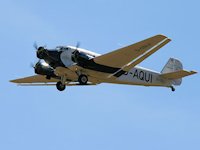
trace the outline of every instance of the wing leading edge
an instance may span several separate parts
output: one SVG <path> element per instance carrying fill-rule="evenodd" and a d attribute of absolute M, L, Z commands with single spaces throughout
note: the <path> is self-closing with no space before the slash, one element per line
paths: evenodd
<path fill-rule="evenodd" d="M 49 80 L 50 79 L 46 79 L 46 77 L 42 75 L 33 75 L 35 76 L 31 76 L 17 79 L 13 80 L 10 80 L 10 82 L 17 83 L 17 84 L 28 83 L 46 83 L 53 82 L 57 82 L 60 80 L 52 78 Z"/>

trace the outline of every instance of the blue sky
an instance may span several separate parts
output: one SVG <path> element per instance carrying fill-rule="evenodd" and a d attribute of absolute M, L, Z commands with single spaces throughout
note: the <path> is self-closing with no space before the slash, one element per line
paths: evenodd
<path fill-rule="evenodd" d="M 134 149 L 141 150 L 173 150 L 180 149 L 185 150 L 192 149 L 196 150 L 200 149 L 200 105 L 199 86 L 200 80 L 198 74 L 184 79 L 182 86 L 176 88 L 176 92 L 172 93 L 170 89 L 162 88 L 152 88 L 122 85 L 102 84 L 97 86 L 85 87 L 68 87 L 65 92 L 58 92 L 55 87 L 20 87 L 8 82 L 11 79 L 31 75 L 34 73 L 29 63 L 37 61 L 33 44 L 35 40 L 40 45 L 46 45 L 49 47 L 54 47 L 58 45 L 76 45 L 77 41 L 82 42 L 80 47 L 94 51 L 102 54 L 160 33 L 166 35 L 172 39 L 170 43 L 141 63 L 141 66 L 160 71 L 170 57 L 174 57 L 180 59 L 183 63 L 186 69 L 193 69 L 199 71 L 199 62 L 200 22 L 199 18 L 200 10 L 199 11 L 200 2 L 196 0 L 185 1 L 179 0 L 172 0 L 164 1 L 156 0 L 146 1 L 142 0 L 138 1 L 132 0 L 86 0 L 82 1 L 72 0 L 42 1 L 2 0 L 0 3 L 0 19 L 1 62 L 0 124 L 0 149 L 5 150 L 25 150 L 46 149 L 50 150 L 63 149 L 77 150 L 81 149 L 90 150 L 118 150 L 125 149 L 130 150 Z"/>

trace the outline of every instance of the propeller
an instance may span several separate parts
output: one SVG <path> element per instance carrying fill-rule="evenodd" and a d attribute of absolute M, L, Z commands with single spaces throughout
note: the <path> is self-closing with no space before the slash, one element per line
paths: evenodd
<path fill-rule="evenodd" d="M 76 51 L 80 46 L 80 42 L 78 41 L 76 45 Z"/>
<path fill-rule="evenodd" d="M 48 72 L 47 68 L 48 69 L 52 69 L 51 70 L 53 69 L 49 67 L 49 64 L 48 64 L 43 60 L 48 54 L 49 56 L 48 51 L 46 48 L 46 44 L 45 46 L 38 46 L 36 42 L 34 42 L 33 46 L 36 52 L 36 54 L 37 58 L 39 59 L 34 62 L 31 62 L 30 65 L 31 68 L 33 68 L 36 74 L 41 74 L 46 75 L 46 71 Z"/>
<path fill-rule="evenodd" d="M 38 64 L 41 64 L 41 60 L 39 57 L 37 61 L 36 59 L 35 61 L 30 63 L 30 67 L 34 69 L 36 69 L 36 68 Z M 33 44 L 34 49 L 36 50 L 36 54 L 38 55 L 38 51 L 42 49 L 43 48 L 44 50 L 44 47 L 40 46 L 39 48 L 37 43 L 36 40 Z"/>
<path fill-rule="evenodd" d="M 41 46 L 39 47 L 36 45 L 34 45 L 34 46 L 36 50 L 36 52 L 37 58 L 42 59 L 43 59 L 45 54 L 47 54 L 46 51 L 45 46 Z"/>
<path fill-rule="evenodd" d="M 36 42 L 34 42 L 33 47 L 36 49 L 34 50 L 38 50 L 38 46 Z"/>
<path fill-rule="evenodd" d="M 30 66 L 31 68 L 35 68 L 35 64 L 32 62 L 31 61 Z"/>
<path fill-rule="evenodd" d="M 37 42 L 34 42 L 33 46 L 35 49 L 36 50 L 43 49 L 41 48 L 45 49 L 47 46 L 46 45 L 42 46 L 39 46 L 38 48 Z"/>
<path fill-rule="evenodd" d="M 35 69 L 38 64 L 41 64 L 41 59 L 40 59 L 35 63 L 31 62 L 30 65 L 30 67 Z"/>
<path fill-rule="evenodd" d="M 77 62 L 77 58 L 79 54 L 78 47 L 79 49 L 80 43 L 81 42 L 77 42 L 75 49 L 72 53 L 72 56 L 71 57 L 72 61 Z"/>

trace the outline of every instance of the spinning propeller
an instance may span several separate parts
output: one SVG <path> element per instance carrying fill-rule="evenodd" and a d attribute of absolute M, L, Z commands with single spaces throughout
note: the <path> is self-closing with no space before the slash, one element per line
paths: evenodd
<path fill-rule="evenodd" d="M 37 63 L 32 63 L 34 62 L 30 63 L 30 67 L 35 69 L 35 71 L 38 67 L 39 66 L 43 65 L 42 64 L 41 58 L 42 59 L 44 58 L 42 56 L 46 53 L 46 49 L 44 48 L 47 46 L 40 46 L 39 48 L 36 42 L 34 42 L 33 47 L 35 48 L 37 57 L 39 60 L 38 61 L 34 61 Z"/>
<path fill-rule="evenodd" d="M 76 47 L 74 51 L 73 53 L 72 51 L 72 56 L 71 57 L 72 61 L 76 62 L 77 64 L 78 62 L 78 58 L 80 54 L 80 51 L 79 53 L 78 49 L 80 45 L 80 42 L 77 42 Z"/>
<path fill-rule="evenodd" d="M 44 48 L 47 46 L 40 46 L 39 48 L 36 42 L 34 42 L 33 47 L 35 48 L 36 52 L 37 58 L 42 59 L 43 59 L 45 54 L 47 54 L 47 50 Z"/>

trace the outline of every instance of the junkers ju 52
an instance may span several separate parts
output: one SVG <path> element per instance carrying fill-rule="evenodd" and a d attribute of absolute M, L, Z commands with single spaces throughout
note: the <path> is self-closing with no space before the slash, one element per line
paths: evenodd
<path fill-rule="evenodd" d="M 182 78 L 197 73 L 194 71 L 189 71 L 183 70 L 183 66 L 181 62 L 174 58 L 170 58 L 166 64 L 163 68 L 161 72 L 154 71 L 149 69 L 138 66 L 138 64 L 162 47 L 172 40 L 163 35 L 157 35 L 144 40 L 139 42 L 116 50 L 102 55 L 84 49 L 80 49 L 78 45 L 76 47 L 70 46 L 60 46 L 53 49 L 48 49 L 45 47 L 37 47 L 35 44 L 37 58 L 40 60 L 34 65 L 35 75 L 23 78 L 12 80 L 10 81 L 22 85 L 32 85 L 36 86 L 47 85 L 55 85 L 59 91 L 63 91 L 67 86 L 73 86 L 96 85 L 102 83 L 126 84 L 130 85 L 151 86 L 167 87 L 174 91 L 175 91 L 174 85 L 176 86 L 181 85 Z"/>

